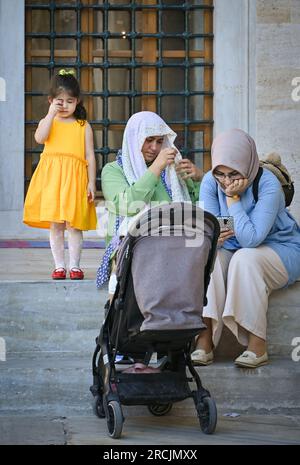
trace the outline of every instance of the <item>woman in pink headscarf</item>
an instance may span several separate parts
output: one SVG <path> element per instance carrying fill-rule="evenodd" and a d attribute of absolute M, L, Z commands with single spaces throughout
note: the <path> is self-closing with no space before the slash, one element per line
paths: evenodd
<path fill-rule="evenodd" d="M 252 185 L 259 169 L 259 161 L 254 140 L 242 130 L 233 129 L 216 136 L 212 146 L 212 170 L 205 175 L 201 183 L 200 200 L 204 202 L 204 209 L 217 216 L 233 216 L 233 229 L 229 230 L 223 229 L 219 238 L 219 250 L 207 295 L 208 303 L 203 312 L 204 320 L 208 328 L 198 336 L 196 350 L 191 354 L 194 364 L 207 365 L 213 362 L 213 350 L 218 344 L 224 324 L 228 327 L 240 343 L 248 348 L 235 361 L 237 366 L 253 368 L 269 363 L 266 343 L 268 296 L 272 291 L 293 283 L 300 275 L 300 228 L 286 208 L 282 189 L 277 177 L 265 168 L 259 182 L 257 203 L 253 195 Z"/>

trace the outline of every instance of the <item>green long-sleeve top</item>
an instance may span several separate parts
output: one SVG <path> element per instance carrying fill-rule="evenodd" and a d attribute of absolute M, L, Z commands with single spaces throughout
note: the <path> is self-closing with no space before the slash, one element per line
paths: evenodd
<path fill-rule="evenodd" d="M 133 185 L 129 185 L 124 174 L 122 167 L 117 164 L 117 162 L 113 162 L 105 165 L 102 171 L 102 189 L 103 193 L 109 213 L 108 228 L 108 233 L 106 237 L 106 244 L 110 242 L 116 218 L 116 215 L 127 216 L 132 216 L 138 213 L 138 204 L 133 204 L 133 202 L 143 202 L 146 204 L 156 201 L 163 202 L 163 201 L 170 202 L 171 199 L 162 182 L 161 177 L 158 177 L 148 169 L 142 177 L 136 181 Z M 199 191 L 200 183 L 189 179 L 186 182 L 192 203 L 195 203 L 199 198 Z"/>

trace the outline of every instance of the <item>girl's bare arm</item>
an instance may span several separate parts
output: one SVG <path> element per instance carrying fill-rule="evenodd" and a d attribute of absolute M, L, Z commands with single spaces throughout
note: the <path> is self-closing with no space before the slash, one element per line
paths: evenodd
<path fill-rule="evenodd" d="M 61 108 L 61 105 L 57 103 L 51 103 L 48 113 L 45 118 L 44 118 L 40 121 L 37 129 L 34 136 L 37 143 L 42 144 L 46 141 L 49 135 L 53 120 L 56 115 Z"/>
<path fill-rule="evenodd" d="M 94 147 L 93 134 L 92 129 L 89 123 L 86 123 L 85 138 L 85 156 L 88 163 L 88 186 L 87 193 L 90 201 L 94 201 L 96 192 L 96 163 L 94 151 Z"/>

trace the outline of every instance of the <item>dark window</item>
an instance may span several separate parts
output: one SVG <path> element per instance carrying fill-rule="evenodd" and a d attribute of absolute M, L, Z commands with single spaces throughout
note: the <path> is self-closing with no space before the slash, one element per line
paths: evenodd
<path fill-rule="evenodd" d="M 80 83 L 89 120 L 95 133 L 95 149 L 97 161 L 97 186 L 100 195 L 101 170 L 105 163 L 113 160 L 121 144 L 124 127 L 131 114 L 143 110 L 156 111 L 178 134 L 176 144 L 184 156 L 193 160 L 206 171 L 210 166 L 210 147 L 212 142 L 213 108 L 212 102 L 213 36 L 213 0 L 194 0 L 187 2 L 176 0 L 157 1 L 153 0 L 136 1 L 122 0 L 99 1 L 93 0 L 74 1 L 60 0 L 53 1 L 35 0 L 26 0 L 26 167 L 25 177 L 26 189 L 39 159 L 41 148 L 34 140 L 33 136 L 39 120 L 47 113 L 47 96 L 49 81 L 53 73 L 62 68 L 75 68 Z"/>

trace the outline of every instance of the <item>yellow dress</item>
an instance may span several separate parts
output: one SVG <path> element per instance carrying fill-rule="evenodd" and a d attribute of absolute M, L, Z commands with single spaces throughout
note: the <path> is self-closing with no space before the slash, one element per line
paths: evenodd
<path fill-rule="evenodd" d="M 87 192 L 88 176 L 87 169 L 88 163 L 85 158 L 85 133 L 86 125 L 81 125 L 76 121 L 69 123 L 54 119 L 51 129 L 38 165 L 32 177 L 25 200 L 23 222 L 29 226 L 41 228 L 50 228 L 50 222 L 62 223 L 66 221 L 70 223 L 71 227 L 81 230 L 95 230 L 97 221 L 94 202 L 88 203 Z"/>

